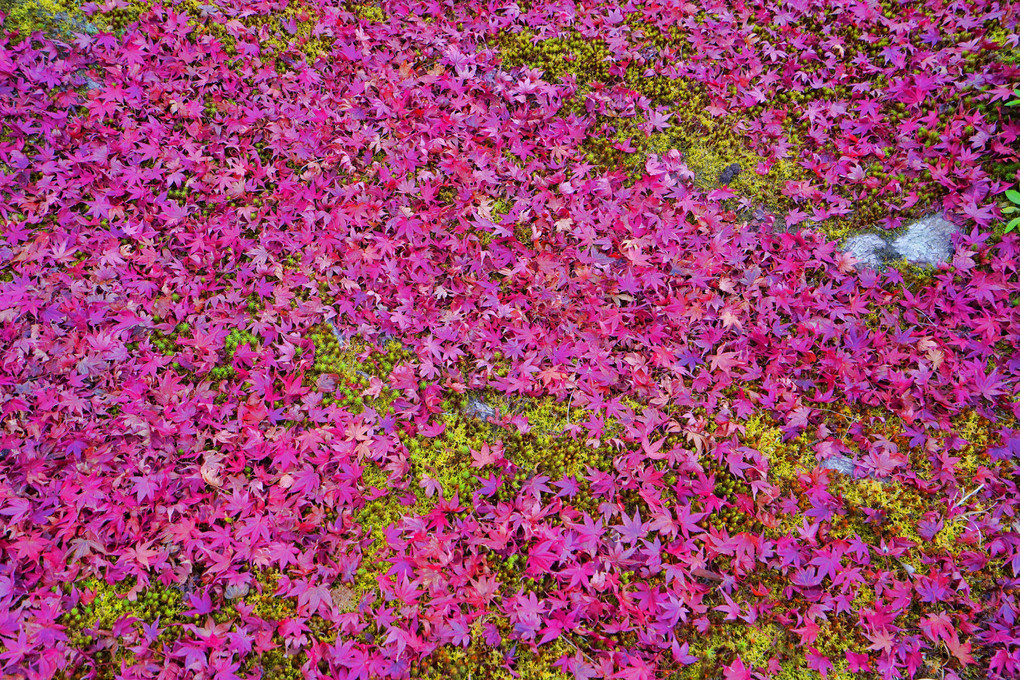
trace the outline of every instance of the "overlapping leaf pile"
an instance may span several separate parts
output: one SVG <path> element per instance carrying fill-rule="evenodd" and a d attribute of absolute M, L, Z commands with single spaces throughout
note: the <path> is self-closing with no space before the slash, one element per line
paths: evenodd
<path fill-rule="evenodd" d="M 810 2 L 672 3 L 601 7 L 454 3 L 177 5 L 85 7 L 117 32 L 6 40 L 0 47 L 0 418 L 0 665 L 12 677 L 633 678 L 1014 677 L 1020 673 L 1020 519 L 1017 515 L 1020 238 L 993 233 L 996 196 L 1012 178 L 992 166 L 1015 161 L 1018 124 L 995 107 L 1010 95 L 1019 70 L 993 51 L 1016 45 L 1014 9 L 991 2 L 878 4 Z M 710 129 L 673 97 L 679 82 L 710 116 L 740 115 L 762 178 L 783 161 L 797 172 L 773 193 L 790 203 L 787 224 L 847 214 L 867 198 L 895 225 L 902 211 L 937 205 L 969 227 L 951 261 L 920 277 L 862 270 L 816 232 L 780 233 L 746 215 L 752 199 L 699 185 L 686 161 L 697 140 L 653 138 L 674 124 L 690 136 Z M 603 41 L 602 82 L 589 82 L 566 66 L 553 77 L 526 65 L 533 54 L 502 55 L 524 30 L 531 45 L 565 38 L 564 64 L 577 41 Z M 626 85 L 632 68 L 656 85 L 660 103 Z"/>

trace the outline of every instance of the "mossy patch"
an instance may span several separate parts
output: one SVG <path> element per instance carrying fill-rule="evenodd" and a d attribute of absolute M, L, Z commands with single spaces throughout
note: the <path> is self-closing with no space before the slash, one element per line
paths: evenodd
<path fill-rule="evenodd" d="M 997 18 L 986 25 L 990 28 L 985 36 L 986 40 L 993 42 L 998 45 L 998 49 L 994 51 L 994 55 L 997 60 L 1005 64 L 1012 65 L 1020 65 L 1020 43 L 1010 46 L 1011 38 L 1017 35 L 1004 27 Z"/>
<path fill-rule="evenodd" d="M 130 627 L 139 632 L 143 624 L 160 623 L 160 631 L 152 646 L 157 649 L 168 647 L 181 636 L 181 624 L 191 619 L 182 613 L 187 609 L 180 591 L 176 587 L 151 584 L 146 587 L 139 587 L 134 577 L 111 585 L 100 578 L 87 578 L 73 585 L 78 595 L 77 603 L 57 620 L 64 627 L 69 648 L 88 652 L 88 661 L 63 675 L 65 680 L 80 680 L 86 677 L 108 680 L 114 677 L 122 662 L 131 663 L 132 653 L 123 647 L 99 641 L 106 631 L 112 631 L 118 623 L 133 618 Z M 71 586 L 65 586 L 65 591 L 70 594 Z"/>
<path fill-rule="evenodd" d="M 234 356 L 241 347 L 246 347 L 252 351 L 257 351 L 260 346 L 259 338 L 245 329 L 235 328 L 230 331 L 225 341 L 221 363 L 213 368 L 208 375 L 209 379 L 216 383 L 226 380 L 228 381 L 234 378 L 236 374 L 236 370 L 233 365 Z"/>
<path fill-rule="evenodd" d="M 497 680 L 570 680 L 573 676 L 554 664 L 564 656 L 572 656 L 578 653 L 578 647 L 573 643 L 561 638 L 537 648 L 506 640 L 512 629 L 508 620 L 503 617 L 488 615 L 476 619 L 471 626 L 470 640 L 465 646 L 443 645 L 426 657 L 414 676 L 425 680 L 472 680 L 478 678 Z M 492 631 L 502 639 L 499 645 L 491 645 L 486 640 L 487 630 Z"/>
<path fill-rule="evenodd" d="M 144 626 L 154 626 L 158 636 L 148 646 L 157 657 L 170 653 L 175 642 L 188 634 L 188 625 L 205 625 L 207 618 L 218 624 L 230 625 L 237 620 L 239 602 L 255 616 L 269 622 L 283 622 L 297 615 L 297 598 L 278 595 L 281 574 L 277 569 L 253 571 L 253 585 L 244 596 L 234 600 L 214 599 L 214 609 L 206 618 L 185 614 L 191 607 L 181 587 L 154 583 L 140 585 L 133 577 L 113 584 L 92 577 L 64 586 L 65 594 L 77 593 L 76 604 L 57 620 L 65 628 L 69 649 L 85 652 L 88 663 L 77 660 L 72 670 L 64 670 L 56 676 L 61 680 L 83 680 L 87 678 L 111 680 L 120 672 L 121 662 L 131 666 L 135 658 L 129 646 L 121 643 L 127 631 L 114 638 L 109 634 L 131 619 L 128 630 L 142 634 Z M 303 652 L 287 649 L 284 639 L 276 631 L 273 635 L 274 648 L 247 656 L 241 665 L 244 672 L 262 668 L 263 678 L 278 680 L 297 680 L 305 676 L 299 671 L 308 659 Z M 310 636 L 321 642 L 332 643 L 337 637 L 332 625 L 316 613 L 306 620 Z"/>
<path fill-rule="evenodd" d="M 559 115 L 587 116 L 592 123 L 578 150 L 585 160 L 604 170 L 622 170 L 631 185 L 643 175 L 648 156 L 677 149 L 703 189 L 718 187 L 722 171 L 736 162 L 743 170 L 727 186 L 750 206 L 762 206 L 780 217 L 800 209 L 798 225 L 819 230 L 838 240 L 864 229 L 883 229 L 893 215 L 908 221 L 936 210 L 946 190 L 932 179 L 936 159 L 929 154 L 920 165 L 908 167 L 897 152 L 900 142 L 887 131 L 888 146 L 853 162 L 853 181 L 834 183 L 823 174 L 845 152 L 835 140 L 819 137 L 814 118 L 817 107 L 843 106 L 862 85 L 878 91 L 889 84 L 879 75 L 864 83 L 845 82 L 831 87 L 806 87 L 779 92 L 767 101 L 737 103 L 737 84 L 731 81 L 723 98 L 721 92 L 710 93 L 706 85 L 677 72 L 668 77 L 635 60 L 626 68 L 614 64 L 613 53 L 605 39 L 570 29 L 540 36 L 527 29 L 501 33 L 495 42 L 505 68 L 524 66 L 535 69 L 550 83 L 575 83 L 575 91 L 563 104 Z M 893 100 L 883 103 L 882 117 L 893 130 L 908 121 L 917 123 L 914 143 L 927 148 L 968 131 L 951 128 L 948 117 L 961 105 L 983 114 L 992 113 L 971 91 L 961 91 L 945 107 L 929 100 L 916 112 Z M 692 49 L 679 28 L 661 29 L 645 9 L 624 15 L 629 46 L 653 62 L 663 54 L 685 55 Z M 858 51 L 875 60 L 888 39 L 869 44 L 858 39 L 862 29 L 842 21 L 839 29 L 853 39 L 844 56 L 848 63 Z M 816 204 L 830 190 L 852 207 L 848 214 L 832 214 L 813 222 Z M 762 46 L 777 39 L 772 28 L 750 24 L 737 28 L 746 39 Z M 993 60 L 993 51 L 982 50 L 966 55 L 967 69 L 978 69 Z M 816 16 L 803 19 L 803 27 L 811 34 L 840 18 L 832 15 L 821 22 Z M 778 134 L 786 151 L 770 150 L 769 138 Z M 974 38 L 973 33 L 963 32 L 950 37 L 959 44 Z M 800 64 L 807 74 L 816 70 L 819 64 Z M 1004 45 L 1009 34 L 1000 29 L 996 39 Z M 1009 59 L 1015 47 L 999 51 Z"/>
<path fill-rule="evenodd" d="M 26 39 L 33 33 L 39 31 L 50 34 L 67 35 L 74 31 L 81 31 L 85 26 L 78 2 L 71 0 L 0 0 L 0 13 L 7 15 L 1 27 L 6 31 L 15 31 L 17 40 Z"/>
<path fill-rule="evenodd" d="M 362 413 L 367 406 L 383 415 L 391 413 L 391 405 L 400 393 L 389 386 L 389 377 L 395 367 L 411 359 L 415 355 L 397 342 L 389 342 L 383 347 L 372 346 L 356 337 L 344 338 L 328 322 L 313 327 L 308 335 L 314 346 L 314 362 L 312 368 L 305 376 L 305 384 L 324 394 L 323 406 L 336 405 L 353 413 Z"/>
<path fill-rule="evenodd" d="M 185 0 L 174 8 L 190 17 L 187 22 L 198 36 L 208 35 L 217 39 L 229 57 L 237 56 L 236 41 L 226 26 L 229 20 L 238 21 L 246 27 L 256 32 L 264 31 L 259 47 L 264 57 L 274 59 L 278 72 L 293 71 L 297 65 L 288 55 L 292 50 L 309 65 L 332 52 L 333 37 L 317 29 L 323 16 L 315 6 L 299 2 L 286 4 L 280 9 L 230 18 L 202 0 Z M 141 0 L 130 0 L 126 5 L 99 12 L 93 19 L 99 27 L 120 34 L 146 11 L 152 7 L 152 3 Z M 34 2 L 51 2 L 54 0 L 30 0 Z M 373 17 L 377 13 L 367 10 Z"/>
<path fill-rule="evenodd" d="M 191 329 L 189 324 L 185 322 L 180 322 L 168 332 L 157 329 L 150 331 L 150 341 L 155 349 L 164 356 L 170 357 L 175 356 L 182 351 L 182 347 L 178 342 L 179 338 L 186 337 L 190 334 Z M 161 323 L 160 317 L 154 317 L 154 322 Z"/>
<path fill-rule="evenodd" d="M 364 3 L 352 4 L 352 9 L 355 15 L 360 19 L 373 23 L 381 23 L 387 21 L 387 15 L 383 9 L 378 4 Z"/>

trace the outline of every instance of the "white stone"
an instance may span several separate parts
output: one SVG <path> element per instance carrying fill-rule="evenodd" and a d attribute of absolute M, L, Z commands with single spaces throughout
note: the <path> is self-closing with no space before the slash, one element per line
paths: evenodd
<path fill-rule="evenodd" d="M 893 241 L 892 247 L 896 254 L 913 263 L 934 265 L 949 260 L 953 254 L 952 235 L 960 232 L 959 228 L 940 214 L 936 214 L 922 218 L 908 226 L 905 233 Z"/>
<path fill-rule="evenodd" d="M 824 469 L 834 471 L 848 475 L 853 475 L 856 466 L 852 460 L 842 455 L 835 455 L 821 462 L 820 467 Z"/>
<path fill-rule="evenodd" d="M 465 415 L 470 418 L 478 418 L 482 420 L 488 420 L 496 415 L 496 410 L 479 398 L 471 396 L 464 411 Z"/>
<path fill-rule="evenodd" d="M 847 239 L 842 249 L 855 257 L 860 265 L 872 268 L 877 268 L 882 265 L 882 258 L 880 253 L 887 247 L 886 241 L 877 235 L 865 233 L 852 236 Z"/>

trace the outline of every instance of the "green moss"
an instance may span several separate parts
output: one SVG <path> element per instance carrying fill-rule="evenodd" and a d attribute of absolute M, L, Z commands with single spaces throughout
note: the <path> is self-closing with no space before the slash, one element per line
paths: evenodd
<path fill-rule="evenodd" d="M 955 468 L 961 472 L 964 479 L 972 479 L 977 477 L 982 468 L 987 468 L 992 466 L 991 458 L 988 452 L 989 448 L 998 444 L 999 437 L 997 431 L 1004 427 L 1004 422 L 994 423 L 974 411 L 967 410 L 951 419 L 951 433 L 964 442 L 964 446 L 952 455 L 960 459 Z M 1016 426 L 1015 420 L 1011 418 L 1014 426 Z"/>
<path fill-rule="evenodd" d="M 734 116 L 716 119 L 702 113 L 710 102 L 702 85 L 687 79 L 671 79 L 663 76 L 647 77 L 637 64 L 631 67 L 622 78 L 610 75 L 610 50 L 604 41 L 587 39 L 575 30 L 557 37 L 538 40 L 529 32 L 502 34 L 499 39 L 500 53 L 506 66 L 527 66 L 540 70 L 548 81 L 558 82 L 568 74 L 579 83 L 578 93 L 564 108 L 563 113 L 585 114 L 584 101 L 593 84 L 619 84 L 644 96 L 655 106 L 667 106 L 673 118 L 667 130 L 649 135 L 641 129 L 646 120 L 640 109 L 611 116 L 596 116 L 595 131 L 580 145 L 586 159 L 599 168 L 622 168 L 634 182 L 644 171 L 645 162 L 650 154 L 663 154 L 672 149 L 680 150 L 702 186 L 715 187 L 721 170 L 733 163 L 739 163 L 744 171 L 729 185 L 736 193 L 753 197 L 769 207 L 779 204 L 783 183 L 802 174 L 793 164 L 781 161 L 773 166 L 766 177 L 753 172 L 765 160 L 749 149 L 736 127 L 740 119 Z M 644 40 L 659 49 L 669 46 L 682 49 L 687 46 L 677 28 L 667 33 L 640 19 L 640 13 L 632 13 L 626 18 L 632 29 L 645 36 Z"/>
<path fill-rule="evenodd" d="M 809 668 L 806 656 L 807 648 L 796 634 L 774 623 L 747 625 L 742 622 L 713 623 L 707 635 L 693 632 L 685 636 L 689 644 L 689 653 L 699 658 L 697 662 L 679 669 L 671 676 L 677 680 L 704 680 L 718 676 L 719 669 L 735 662 L 738 658 L 749 671 L 767 672 L 770 663 L 777 663 L 779 670 L 774 677 L 786 680 L 816 680 L 822 676 Z M 811 645 L 821 654 L 828 657 L 833 666 L 827 677 L 837 680 L 861 679 L 871 676 L 850 673 L 845 658 L 845 650 L 863 652 L 868 645 L 856 626 L 857 613 L 836 616 L 828 620 L 821 618 L 815 622 L 821 628 Z M 858 600 L 863 607 L 868 603 L 866 597 Z M 775 593 L 774 599 L 782 602 L 784 598 Z"/>
<path fill-rule="evenodd" d="M 746 123 L 769 110 L 781 111 L 782 134 L 792 146 L 788 158 L 802 158 L 809 125 L 804 112 L 811 102 L 845 100 L 850 96 L 850 83 L 831 88 L 781 92 L 767 103 L 747 108 L 730 106 L 724 115 L 715 116 L 707 111 L 713 102 L 706 87 L 690 79 L 645 75 L 645 66 L 631 64 L 625 72 L 610 74 L 610 51 L 605 41 L 585 37 L 571 29 L 541 40 L 528 31 L 500 34 L 497 45 L 505 67 L 526 66 L 539 70 L 547 81 L 560 82 L 571 76 L 578 84 L 574 97 L 566 101 L 559 113 L 593 117 L 593 122 L 579 150 L 588 162 L 603 170 L 623 170 L 628 185 L 642 177 L 648 156 L 677 149 L 703 189 L 717 186 L 723 169 L 736 162 L 742 170 L 727 186 L 738 196 L 781 216 L 798 207 L 810 214 L 813 201 L 809 198 L 792 198 L 784 193 L 792 181 L 822 189 L 823 180 L 805 163 L 781 158 L 772 164 L 755 150 L 755 140 L 744 134 Z M 830 218 L 819 224 L 802 221 L 801 226 L 814 228 L 834 239 L 842 239 L 889 216 L 888 196 L 879 188 L 894 181 L 900 184 L 896 196 L 915 191 L 919 199 L 914 206 L 897 214 L 905 218 L 920 217 L 940 202 L 944 190 L 932 182 L 930 168 L 892 175 L 884 159 L 874 158 L 864 173 L 877 186 L 868 190 L 863 183 L 832 188 L 855 206 L 852 215 Z M 625 15 L 632 46 L 640 50 L 655 49 L 660 55 L 667 47 L 682 55 L 692 50 L 679 27 L 663 31 L 645 19 L 643 10 Z M 586 107 L 586 96 L 598 87 L 634 92 L 651 106 L 636 106 L 602 114 L 590 114 Z M 645 120 L 649 109 L 663 109 L 672 115 L 667 129 L 650 133 Z M 930 147 L 946 130 L 919 130 L 920 141 Z M 886 113 L 890 121 L 902 120 L 908 114 L 903 106 L 891 102 Z M 758 41 L 771 39 L 766 28 L 753 26 L 749 29 Z M 878 45 L 862 47 L 872 58 L 877 57 Z M 816 150 L 830 155 L 838 153 L 832 146 Z M 879 89 L 887 85 L 878 78 L 872 84 Z M 856 48 L 851 47 L 846 57 L 850 60 Z M 737 94 L 732 85 L 729 95 Z"/>
<path fill-rule="evenodd" d="M 265 309 L 265 301 L 262 297 L 255 293 L 250 293 L 246 299 L 246 307 L 249 314 L 257 314 Z"/>
<path fill-rule="evenodd" d="M 191 330 L 190 325 L 182 321 L 168 333 L 153 329 L 150 333 L 150 341 L 155 349 L 163 355 L 168 357 L 175 356 L 182 351 L 182 347 L 177 341 L 182 337 L 189 337 Z"/>
<path fill-rule="evenodd" d="M 478 479 L 499 475 L 505 479 L 495 498 L 508 501 L 533 474 L 544 474 L 556 479 L 566 476 L 581 477 L 589 466 L 608 469 L 613 455 L 608 447 L 592 448 L 564 434 L 570 418 L 587 418 L 586 412 L 554 399 L 508 399 L 489 392 L 459 394 L 448 390 L 441 404 L 442 413 L 438 417 L 444 427 L 442 434 L 432 437 L 399 432 L 400 441 L 407 451 L 408 470 L 398 481 L 371 460 L 363 461 L 362 488 L 390 491 L 368 502 L 354 513 L 367 538 L 354 589 L 359 594 L 375 588 L 378 580 L 389 569 L 388 550 L 383 541 L 386 529 L 399 523 L 403 516 L 428 514 L 443 497 L 450 499 L 457 495 L 463 507 L 469 507 L 471 496 L 480 486 Z M 379 375 L 386 384 L 392 367 L 414 356 L 395 342 L 384 351 L 376 350 L 353 338 L 342 343 L 327 326 L 319 326 L 310 334 L 317 351 L 313 382 L 324 386 L 321 376 L 359 386 L 368 382 L 364 375 Z M 530 424 L 530 431 L 504 430 L 475 415 L 473 401 L 481 400 L 502 416 L 520 415 Z M 387 388 L 383 388 L 379 397 L 367 398 L 363 404 L 377 408 Z M 495 458 L 494 462 L 476 463 L 486 452 Z M 498 452 L 510 463 L 509 471 L 503 469 Z M 440 492 L 430 490 L 426 480 L 439 484 Z M 345 409 L 359 407 L 344 402 Z"/>
<path fill-rule="evenodd" d="M 664 131 L 652 134 L 639 155 L 642 161 L 648 154 L 664 155 L 673 149 L 680 151 L 688 168 L 695 173 L 695 183 L 706 190 L 718 186 L 718 179 L 725 168 L 736 162 L 742 170 L 728 185 L 730 190 L 740 195 L 752 198 L 754 202 L 775 210 L 790 203 L 780 194 L 787 181 L 800 179 L 801 170 L 789 160 L 781 160 L 772 165 L 767 174 L 761 175 L 755 170 L 761 165 L 767 165 L 767 159 L 757 154 L 747 146 L 736 128 L 739 119 L 731 116 L 717 119 L 702 115 L 679 123 Z"/>
<path fill-rule="evenodd" d="M 314 6 L 300 2 L 286 4 L 283 8 L 264 14 L 251 14 L 234 18 L 248 28 L 257 32 L 265 30 L 265 35 L 259 45 L 263 55 L 278 57 L 275 62 L 280 73 L 294 70 L 290 58 L 278 58 L 294 49 L 309 64 L 330 54 L 334 40 L 327 35 L 315 34 L 322 16 Z M 226 25 L 227 21 L 221 16 L 207 11 L 208 5 L 201 0 L 184 0 L 177 8 L 191 17 L 188 22 L 198 36 L 209 35 L 219 41 L 228 56 L 236 56 L 235 40 Z M 135 0 L 126 8 L 120 8 L 104 15 L 114 30 L 119 30 L 138 17 L 141 11 L 147 8 L 148 3 Z"/>
<path fill-rule="evenodd" d="M 488 197 L 483 197 L 480 201 L 478 211 L 481 217 L 497 224 L 502 223 L 504 216 L 510 211 L 511 207 L 510 203 L 506 199 L 500 198 L 492 199 Z M 477 238 L 479 243 L 484 247 L 489 246 L 495 238 L 495 234 L 488 230 L 470 227 L 470 232 Z"/>
<path fill-rule="evenodd" d="M 158 624 L 161 633 L 149 647 L 157 653 L 167 653 L 181 636 L 187 624 L 204 624 L 205 616 L 200 619 L 183 613 L 190 608 L 178 587 L 151 583 L 140 589 L 134 577 L 112 584 L 90 576 L 73 585 L 81 594 L 79 603 L 59 617 L 58 623 L 64 627 L 69 647 L 85 653 L 76 666 L 57 675 L 60 680 L 82 680 L 87 677 L 112 680 L 119 671 L 122 662 L 130 666 L 134 657 L 124 644 L 110 646 L 93 633 L 112 630 L 117 623 L 127 618 L 137 619 L 131 626 L 140 634 L 142 624 Z M 238 618 L 237 603 L 243 603 L 256 616 L 268 621 L 278 622 L 297 616 L 297 598 L 277 595 L 281 573 L 274 569 L 254 571 L 254 584 L 244 596 L 234 601 L 220 600 L 209 617 L 217 624 L 228 624 Z M 244 664 L 245 672 L 261 668 L 264 679 L 295 680 L 304 677 L 299 671 L 308 659 L 303 652 L 293 654 L 285 652 L 284 639 L 274 632 L 275 648 L 251 657 Z M 335 633 L 331 624 L 316 613 L 306 620 L 310 636 L 329 645 L 335 640 Z M 334 598 L 342 609 L 349 608 L 336 588 Z M 72 586 L 64 585 L 64 594 L 71 594 Z"/>
<path fill-rule="evenodd" d="M 831 482 L 830 492 L 840 499 L 849 521 L 836 524 L 831 532 L 836 538 L 847 538 L 855 534 L 872 539 L 876 544 L 878 539 L 893 536 L 910 540 L 918 546 L 916 557 L 912 553 L 904 558 L 904 562 L 919 570 L 922 566 L 918 560 L 920 553 L 941 554 L 957 554 L 962 547 L 954 541 L 963 527 L 955 521 L 941 531 L 930 541 L 922 539 L 917 532 L 918 523 L 937 500 L 913 486 L 896 481 L 881 482 L 869 478 L 854 480 L 842 476 Z M 869 525 L 864 520 L 864 509 L 880 511 L 881 525 Z"/>
<path fill-rule="evenodd" d="M 689 654 L 699 657 L 699 661 L 685 667 L 679 672 L 678 677 L 685 680 L 689 679 L 711 677 L 712 673 L 723 666 L 733 663 L 738 656 L 748 670 L 760 670 L 766 668 L 771 658 L 779 654 L 787 642 L 788 635 L 786 631 L 774 624 L 751 627 L 741 624 L 728 623 L 711 626 L 709 636 L 692 636 L 689 640 Z"/>
<path fill-rule="evenodd" d="M 109 584 L 98 578 L 87 578 L 75 586 L 83 594 L 82 603 L 65 614 L 61 620 L 75 636 L 83 631 L 92 628 L 108 630 L 122 617 L 131 616 L 150 623 L 160 616 L 165 620 L 179 618 L 183 608 L 181 595 L 177 589 L 154 584 L 138 593 L 135 600 L 127 599 L 137 582 L 132 578 L 116 584 Z"/>
<path fill-rule="evenodd" d="M 381 23 L 387 21 L 387 16 L 383 9 L 377 5 L 364 3 L 366 4 L 355 4 L 352 8 L 356 16 L 364 20 L 374 23 Z"/>
<path fill-rule="evenodd" d="M 252 351 L 258 351 L 260 344 L 259 338 L 254 334 L 242 328 L 234 328 L 229 333 L 225 341 L 224 348 L 221 354 L 221 363 L 210 370 L 207 376 L 210 381 L 217 384 L 223 381 L 232 380 L 236 375 L 236 371 L 233 366 L 233 360 L 236 353 L 243 345 Z"/>
<path fill-rule="evenodd" d="M 268 569 L 257 573 L 256 584 L 243 599 L 246 605 L 252 606 L 253 614 L 268 621 L 280 621 L 296 615 L 297 611 L 296 602 L 293 598 L 282 597 L 277 595 L 281 573 L 275 569 Z"/>
<path fill-rule="evenodd" d="M 413 358 L 414 354 L 396 342 L 390 342 L 384 347 L 375 347 L 355 338 L 344 340 L 336 336 L 328 324 L 321 324 L 312 328 L 308 336 L 314 344 L 314 361 L 311 371 L 305 375 L 305 384 L 324 393 L 323 406 L 336 405 L 354 413 L 361 413 L 366 408 L 372 408 L 385 416 L 392 411 L 391 405 L 400 394 L 389 386 L 389 377 L 395 367 Z M 382 384 L 377 391 L 373 388 L 373 378 L 377 378 Z"/>
<path fill-rule="evenodd" d="M 806 434 L 784 442 L 785 436 L 781 428 L 769 417 L 762 414 L 755 414 L 741 424 L 743 429 L 740 439 L 744 445 L 758 450 L 769 461 L 768 479 L 787 491 L 792 488 L 801 474 L 812 471 L 817 464 L 810 437 Z"/>
<path fill-rule="evenodd" d="M 92 670 L 95 674 L 91 677 L 107 680 L 113 679 L 122 661 L 130 665 L 133 655 L 122 647 L 114 653 L 105 648 L 95 648 L 98 638 L 93 634 L 99 631 L 110 631 L 120 621 L 126 618 L 137 619 L 131 626 L 140 632 L 142 623 L 152 624 L 159 620 L 161 631 L 154 645 L 170 645 L 180 637 L 180 625 L 190 620 L 182 614 L 187 609 L 178 588 L 153 583 L 143 589 L 137 589 L 135 579 L 131 578 L 116 584 L 109 584 L 99 578 L 87 578 L 75 584 L 75 588 L 82 594 L 80 602 L 60 617 L 58 623 L 64 626 L 68 647 L 87 652 L 93 666 L 84 663 L 62 677 L 66 680 L 79 680 Z"/>
<path fill-rule="evenodd" d="M 263 680 L 302 680 L 306 677 L 301 668 L 306 663 L 307 657 L 303 652 L 299 653 L 288 652 L 284 647 L 282 638 L 278 634 L 274 634 L 274 640 L 279 645 L 272 649 L 262 652 L 257 656 L 257 660 L 245 664 L 247 670 L 253 670 L 257 667 Z"/>
<path fill-rule="evenodd" d="M 280 571 L 273 569 L 258 572 L 255 585 L 242 600 L 247 606 L 252 608 L 252 614 L 268 621 L 281 622 L 298 616 L 296 598 L 283 597 L 276 594 L 279 589 Z M 248 658 L 242 666 L 243 674 L 259 669 L 264 680 L 299 680 L 305 676 L 300 669 L 307 663 L 307 655 L 302 651 L 287 650 L 284 639 L 275 631 L 272 638 L 275 647 Z M 336 636 L 328 623 L 319 614 L 314 614 L 304 621 L 309 629 L 310 636 L 321 642 L 332 643 Z"/>
<path fill-rule="evenodd" d="M 437 190 L 436 195 L 436 202 L 445 206 L 454 206 L 457 198 L 457 190 L 453 187 L 448 185 L 444 185 Z"/>
<path fill-rule="evenodd" d="M 611 55 L 604 40 L 588 40 L 575 31 L 568 32 L 566 37 L 535 40 L 535 35 L 527 31 L 516 33 L 504 33 L 499 36 L 498 43 L 500 54 L 506 67 L 523 66 L 539 69 L 545 79 L 551 82 L 559 82 L 567 74 L 573 75 L 582 85 L 591 82 L 603 82 L 609 79 L 609 65 L 605 60 Z"/>
<path fill-rule="evenodd" d="M 959 540 L 969 524 L 963 515 L 949 518 L 941 529 L 930 538 L 922 538 L 918 532 L 919 523 L 932 509 L 944 509 L 951 499 L 924 491 L 919 484 L 908 480 L 881 480 L 829 473 L 828 491 L 839 503 L 839 510 L 827 523 L 827 532 L 831 537 L 848 539 L 857 535 L 872 545 L 893 538 L 907 539 L 916 545 L 897 562 L 889 562 L 896 569 L 901 563 L 919 571 L 923 569 L 926 556 L 957 555 L 965 546 Z M 910 448 L 902 419 L 880 408 L 852 409 L 844 405 L 827 412 L 826 430 L 837 434 L 850 450 L 851 457 L 862 457 L 866 455 L 860 444 L 881 438 L 896 444 L 908 459 L 910 468 L 921 480 L 930 478 L 936 457 L 933 451 L 951 450 L 956 472 L 962 479 L 986 477 L 994 466 L 987 449 L 997 444 L 1001 423 L 992 423 L 974 412 L 966 411 L 948 420 L 942 433 L 931 432 L 936 446 Z M 742 444 L 759 450 L 769 461 L 768 479 L 786 495 L 791 493 L 800 501 L 801 511 L 809 507 L 799 478 L 815 469 L 816 463 L 812 439 L 806 435 L 784 441 L 782 432 L 777 425 L 759 414 L 748 419 L 740 436 Z M 796 531 L 804 519 L 801 513 L 779 518 L 766 534 L 775 537 Z M 975 498 L 967 505 L 970 511 L 983 512 L 982 504 Z"/>
<path fill-rule="evenodd" d="M 133 23 L 137 22 L 142 13 L 149 8 L 149 3 L 130 0 L 126 6 L 120 6 L 108 11 L 106 11 L 93 17 L 99 27 L 118 34 Z"/>
<path fill-rule="evenodd" d="M 889 266 L 893 267 L 898 271 L 904 282 L 908 290 L 915 292 L 934 283 L 935 275 L 939 272 L 935 266 L 912 263 L 904 259 L 890 263 Z M 894 232 L 892 235 L 886 236 L 893 239 L 898 234 Z"/>
<path fill-rule="evenodd" d="M 259 338 L 251 332 L 241 328 L 235 328 L 230 331 L 226 339 L 224 349 L 225 354 L 228 360 L 233 358 L 237 350 L 246 345 L 250 351 L 258 351 L 260 346 Z"/>
<path fill-rule="evenodd" d="M 992 22 L 988 22 L 992 25 L 985 37 L 988 40 L 997 43 L 1000 47 L 994 51 L 994 58 L 1007 65 L 1016 65 L 1020 64 L 1020 47 L 1008 47 L 1007 41 L 1013 33 L 1001 25 L 997 19 Z"/>
<path fill-rule="evenodd" d="M 504 216 L 509 213 L 512 207 L 509 201 L 502 198 L 498 198 L 492 203 L 491 212 L 493 217 L 492 221 L 499 223 L 501 223 Z"/>
<path fill-rule="evenodd" d="M 578 650 L 577 646 L 561 638 L 550 642 L 535 649 L 505 640 L 513 628 L 505 618 L 488 615 L 476 620 L 471 629 L 471 641 L 465 648 L 446 644 L 430 654 L 412 676 L 426 680 L 469 680 L 477 678 L 496 680 L 569 680 L 574 675 L 565 673 L 553 664 L 565 655 L 574 656 Z M 504 642 L 497 647 L 491 647 L 484 642 L 483 625 L 494 625 L 504 638 Z M 512 658 L 512 672 L 505 667 L 504 655 L 509 653 L 512 646 L 518 647 Z"/>
<path fill-rule="evenodd" d="M 70 0 L 0 0 L 0 12 L 7 15 L 2 29 L 15 31 L 22 40 L 37 31 L 49 33 L 66 33 L 68 29 L 68 21 L 71 17 L 80 18 L 81 14 L 77 3 Z"/>

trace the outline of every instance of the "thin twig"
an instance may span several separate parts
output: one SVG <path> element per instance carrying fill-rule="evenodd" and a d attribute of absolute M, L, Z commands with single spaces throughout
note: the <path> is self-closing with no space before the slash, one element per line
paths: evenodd
<path fill-rule="evenodd" d="M 571 640 L 564 634 L 561 638 L 569 644 L 588 661 L 595 666 L 595 662 Z"/>
<path fill-rule="evenodd" d="M 982 482 L 976 489 L 971 492 L 967 494 L 962 498 L 954 503 L 953 506 L 954 509 L 958 507 L 963 503 L 969 498 L 983 489 L 985 485 Z"/>
<path fill-rule="evenodd" d="M 838 415 L 854 422 L 859 422 L 858 418 L 852 418 L 842 413 L 823 407 L 812 406 L 808 408 L 811 408 L 815 410 L 824 411 Z"/>
<path fill-rule="evenodd" d="M 937 325 L 935 323 L 927 313 L 922 310 L 914 308 L 915 309 L 911 310 L 919 313 L 923 315 L 929 322 L 932 326 L 933 326 Z"/>

